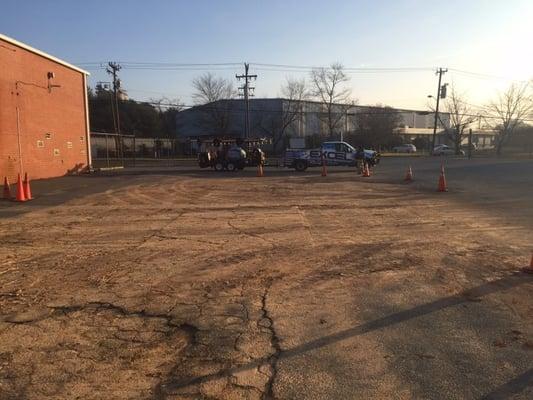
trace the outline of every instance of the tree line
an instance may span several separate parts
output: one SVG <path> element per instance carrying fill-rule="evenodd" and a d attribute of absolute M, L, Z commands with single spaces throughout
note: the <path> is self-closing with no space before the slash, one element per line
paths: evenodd
<path fill-rule="evenodd" d="M 119 100 L 119 111 L 120 129 L 122 134 L 134 135 L 140 137 L 171 138 L 176 136 L 176 115 L 182 109 L 179 105 L 179 101 L 173 101 L 165 98 L 152 100 L 149 102 L 139 102 L 130 99 L 124 100 Z M 90 123 L 91 132 L 115 133 L 113 109 L 114 96 L 112 90 L 106 88 L 98 84 L 94 89 L 88 87 L 88 92 Z M 163 107 L 162 104 L 176 104 L 176 106 L 168 107 Z"/>

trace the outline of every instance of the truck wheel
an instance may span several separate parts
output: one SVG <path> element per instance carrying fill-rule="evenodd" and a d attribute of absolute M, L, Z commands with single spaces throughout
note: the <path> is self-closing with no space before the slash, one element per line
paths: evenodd
<path fill-rule="evenodd" d="M 214 166 L 215 171 L 220 172 L 224 170 L 224 164 L 221 162 L 219 161 L 215 163 Z"/>
<path fill-rule="evenodd" d="M 231 172 L 236 171 L 236 165 L 234 163 L 230 162 L 228 164 L 227 162 L 226 169 Z"/>
<path fill-rule="evenodd" d="M 302 160 L 297 160 L 295 163 L 295 167 L 296 171 L 301 172 L 305 171 L 306 170 L 308 166 L 306 161 Z"/>

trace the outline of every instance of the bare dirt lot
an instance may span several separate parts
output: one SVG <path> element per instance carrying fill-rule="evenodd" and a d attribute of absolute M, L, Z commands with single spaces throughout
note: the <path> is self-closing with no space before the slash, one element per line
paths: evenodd
<path fill-rule="evenodd" d="M 261 179 L 252 171 L 224 174 L 185 168 L 149 174 L 74 177 L 38 182 L 33 187 L 38 199 L 26 204 L 0 203 L 0 399 L 480 399 L 533 399 L 533 276 L 519 271 L 531 260 L 533 218 L 533 162 L 448 160 L 449 193 L 436 193 L 438 159 L 385 159 L 372 178 L 361 178 L 351 170 L 335 170 L 323 178 L 317 168 L 302 174 L 269 168 Z M 416 181 L 408 186 L 401 182 L 408 162 L 413 165 Z"/>

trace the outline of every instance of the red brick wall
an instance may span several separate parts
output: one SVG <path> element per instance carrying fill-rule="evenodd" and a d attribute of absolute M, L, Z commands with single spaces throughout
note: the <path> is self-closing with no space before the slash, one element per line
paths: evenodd
<path fill-rule="evenodd" d="M 0 39 L 0 180 L 6 176 L 13 182 L 19 172 L 27 172 L 31 179 L 47 178 L 64 175 L 88 165 L 85 105 L 85 87 L 83 74 L 39 55 Z M 55 76 L 51 83 L 62 87 L 48 89 L 47 72 L 53 72 Z M 17 127 L 17 107 L 18 109 L 18 130 Z"/>

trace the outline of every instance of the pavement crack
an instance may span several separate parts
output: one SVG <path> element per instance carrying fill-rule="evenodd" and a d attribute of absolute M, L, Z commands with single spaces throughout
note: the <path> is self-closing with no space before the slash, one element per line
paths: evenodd
<path fill-rule="evenodd" d="M 97 312 L 103 310 L 108 310 L 120 315 L 130 317 L 138 317 L 144 319 L 154 318 L 163 320 L 168 328 L 173 329 L 178 329 L 186 333 L 189 345 L 194 345 L 197 341 L 196 337 L 199 329 L 192 324 L 184 323 L 178 323 L 174 322 L 173 317 L 167 314 L 159 313 L 149 313 L 144 310 L 136 311 L 131 311 L 123 307 L 109 303 L 97 301 L 79 305 L 59 306 L 47 306 L 48 311 L 42 310 L 26 319 L 5 319 L 6 322 L 10 322 L 14 324 L 29 324 L 37 322 L 41 320 L 62 315 L 67 315 L 75 312 L 92 310 Z"/>
<path fill-rule="evenodd" d="M 270 343 L 274 353 L 268 357 L 267 362 L 270 367 L 271 372 L 264 391 L 262 395 L 262 400 L 268 400 L 275 399 L 273 391 L 273 386 L 278 373 L 277 364 L 281 354 L 280 340 L 275 328 L 274 322 L 272 317 L 268 310 L 267 304 L 268 302 L 268 297 L 272 284 L 272 279 L 269 279 L 261 298 L 261 309 L 262 315 L 260 320 L 267 320 L 269 324 L 262 324 L 263 327 L 269 330 L 270 334 Z"/>
<path fill-rule="evenodd" d="M 229 220 L 227 222 L 228 226 L 229 226 L 240 234 L 246 236 L 259 239 L 263 241 L 273 248 L 275 247 L 273 243 L 269 240 L 265 238 L 258 234 L 253 233 L 242 229 L 238 227 Z M 236 214 L 234 211 L 234 215 L 236 216 Z"/>

